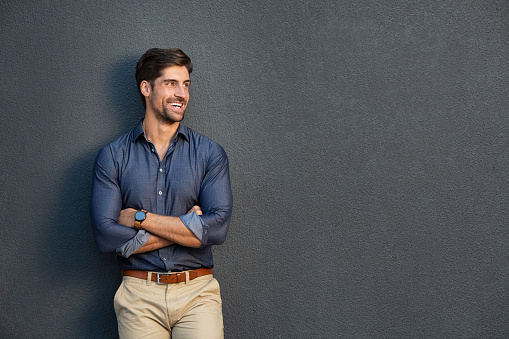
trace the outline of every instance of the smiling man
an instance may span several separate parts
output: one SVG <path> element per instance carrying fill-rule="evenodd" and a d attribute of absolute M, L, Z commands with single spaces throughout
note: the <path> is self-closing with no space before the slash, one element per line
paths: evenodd
<path fill-rule="evenodd" d="M 223 338 L 222 305 L 218 283 L 212 274 L 213 260 L 211 246 L 224 243 L 228 231 L 232 209 L 232 198 L 227 155 L 220 145 L 186 127 L 182 122 L 189 99 L 190 74 L 193 70 L 190 58 L 181 49 L 150 49 L 139 60 L 136 67 L 136 81 L 145 110 L 145 116 L 133 130 L 110 143 L 99 152 L 95 162 L 90 209 L 95 240 L 101 253 L 116 253 L 124 277 L 114 299 L 120 338 Z"/>

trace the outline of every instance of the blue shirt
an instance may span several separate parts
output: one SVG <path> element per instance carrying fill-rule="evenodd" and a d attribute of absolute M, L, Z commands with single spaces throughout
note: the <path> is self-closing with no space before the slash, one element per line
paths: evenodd
<path fill-rule="evenodd" d="M 204 267 L 213 268 L 212 245 L 222 244 L 225 240 L 230 222 L 233 202 L 231 191 L 228 160 L 225 152 L 220 145 L 188 128 L 181 123 L 173 140 L 162 160 L 157 153 L 153 144 L 146 138 L 141 121 L 132 131 L 118 138 L 103 148 L 99 153 L 95 161 L 90 206 L 91 219 L 94 237 L 100 252 L 105 253 L 117 253 L 120 268 L 156 271 L 180 271 Z M 143 209 L 156 214 L 179 217 L 189 230 L 193 232 L 203 245 L 198 248 L 192 248 L 175 244 L 167 247 L 141 254 L 132 254 L 147 242 L 150 235 L 147 231 L 130 228 L 119 224 L 118 219 L 121 210 L 126 208 Z M 195 213 L 185 214 L 195 205 L 199 205 L 204 213 L 200 216 Z"/>

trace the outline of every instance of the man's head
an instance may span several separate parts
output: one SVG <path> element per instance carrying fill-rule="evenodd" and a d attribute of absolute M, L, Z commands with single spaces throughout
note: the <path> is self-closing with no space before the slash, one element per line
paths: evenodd
<path fill-rule="evenodd" d="M 165 49 L 153 48 L 145 52 L 139 60 L 136 67 L 136 71 L 135 75 L 137 84 L 138 91 L 142 100 L 144 107 L 146 107 L 145 96 L 141 91 L 140 85 L 143 81 L 147 81 L 153 88 L 154 81 L 162 75 L 164 69 L 173 66 L 185 66 L 190 75 L 192 71 L 192 65 L 191 60 L 182 50 L 175 48 Z"/>

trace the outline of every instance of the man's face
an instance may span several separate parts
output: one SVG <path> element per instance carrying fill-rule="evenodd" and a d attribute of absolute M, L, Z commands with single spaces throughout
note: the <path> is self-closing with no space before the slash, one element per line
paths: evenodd
<path fill-rule="evenodd" d="M 189 100 L 189 92 L 190 78 L 188 70 L 185 66 L 171 66 L 164 69 L 160 77 L 155 80 L 152 86 L 145 84 L 150 87 L 147 103 L 147 111 L 151 110 L 158 120 L 170 123 L 179 122 L 183 120 L 186 107 Z"/>

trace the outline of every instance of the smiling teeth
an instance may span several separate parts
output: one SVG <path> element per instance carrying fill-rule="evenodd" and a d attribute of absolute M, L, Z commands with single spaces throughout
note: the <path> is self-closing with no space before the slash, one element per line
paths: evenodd
<path fill-rule="evenodd" d="M 176 103 L 172 103 L 171 105 L 176 107 L 180 107 L 178 108 L 182 107 L 182 104 Z"/>

